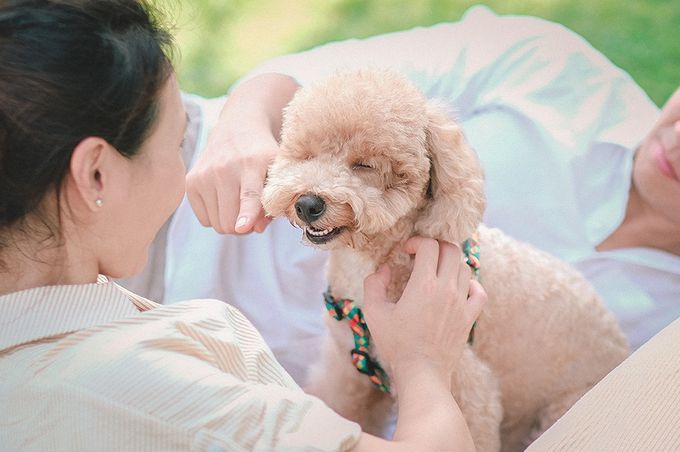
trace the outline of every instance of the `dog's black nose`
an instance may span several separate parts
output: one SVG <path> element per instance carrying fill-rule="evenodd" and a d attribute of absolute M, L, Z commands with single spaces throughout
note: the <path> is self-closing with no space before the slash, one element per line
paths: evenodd
<path fill-rule="evenodd" d="M 325 211 L 326 205 L 323 199 L 316 195 L 307 194 L 299 197 L 295 204 L 296 215 L 302 220 L 308 223 L 311 223 L 320 218 Z"/>

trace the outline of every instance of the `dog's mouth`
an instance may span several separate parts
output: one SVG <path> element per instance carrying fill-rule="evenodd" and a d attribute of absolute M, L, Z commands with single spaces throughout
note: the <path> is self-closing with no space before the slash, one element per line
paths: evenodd
<path fill-rule="evenodd" d="M 331 240 L 339 235 L 346 228 L 341 227 L 322 229 L 318 229 L 311 226 L 312 225 L 308 225 L 304 227 L 304 234 L 309 241 L 315 244 L 319 245 L 327 243 Z"/>

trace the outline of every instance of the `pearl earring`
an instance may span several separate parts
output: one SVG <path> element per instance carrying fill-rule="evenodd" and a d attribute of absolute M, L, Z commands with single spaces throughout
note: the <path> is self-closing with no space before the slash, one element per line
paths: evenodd
<path fill-rule="evenodd" d="M 102 207 L 103 203 L 102 199 L 98 198 L 95 201 L 95 205 L 98 207 Z"/>

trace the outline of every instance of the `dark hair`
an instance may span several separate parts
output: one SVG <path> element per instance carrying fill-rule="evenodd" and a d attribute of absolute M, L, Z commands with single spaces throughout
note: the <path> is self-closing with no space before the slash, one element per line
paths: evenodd
<path fill-rule="evenodd" d="M 73 149 L 86 137 L 95 136 L 103 138 L 125 156 L 134 157 L 154 124 L 159 92 L 173 69 L 167 53 L 173 44 L 170 34 L 159 24 L 156 11 L 143 1 L 131 0 L 8 0 L 0 5 L 0 230 L 8 228 L 37 208 L 48 191 L 53 188 L 57 194 L 67 172 Z"/>

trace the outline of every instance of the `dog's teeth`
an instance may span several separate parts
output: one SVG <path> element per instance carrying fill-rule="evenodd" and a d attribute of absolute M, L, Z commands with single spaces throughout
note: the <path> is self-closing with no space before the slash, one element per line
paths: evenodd
<path fill-rule="evenodd" d="M 307 232 L 311 235 L 320 237 L 323 236 L 330 234 L 334 229 L 335 228 L 331 228 L 322 230 L 318 230 L 311 227 L 307 227 Z"/>

